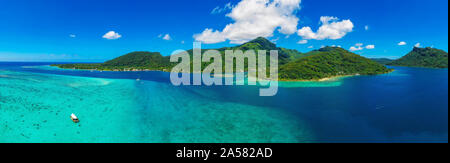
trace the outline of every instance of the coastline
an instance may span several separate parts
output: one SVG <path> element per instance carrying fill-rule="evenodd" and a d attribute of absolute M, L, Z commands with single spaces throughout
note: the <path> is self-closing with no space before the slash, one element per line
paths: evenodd
<path fill-rule="evenodd" d="M 333 81 L 337 80 L 341 78 L 357 76 L 362 76 L 360 75 L 341 75 L 339 76 L 334 76 L 320 79 L 308 80 L 293 80 L 279 79 L 278 82 L 293 82 L 291 83 L 298 82 L 322 82 Z M 263 79 L 263 81 L 267 81 L 270 82 L 275 80 L 267 79 Z M 253 78 L 257 78 L 255 77 L 250 77 Z"/>
<path fill-rule="evenodd" d="M 337 80 L 340 78 L 352 77 L 359 76 L 364 76 L 360 74 L 351 74 L 349 75 L 342 75 L 332 76 L 320 79 L 300 80 L 292 80 L 282 79 L 278 79 L 278 81 L 283 82 L 324 82 Z M 77 70 L 96 71 L 116 72 L 149 72 L 156 71 L 165 72 L 169 72 L 171 71 L 163 70 L 151 70 L 147 69 L 143 70 L 139 69 L 125 69 L 121 70 L 117 69 L 113 70 L 108 70 L 88 69 L 80 69 L 72 68 L 70 69 L 66 68 L 62 68 L 58 66 L 54 65 L 49 65 L 52 67 L 57 67 L 61 69 L 70 70 Z M 215 74 L 211 76 L 218 77 L 226 77 L 224 78 L 234 77 L 233 75 L 229 74 Z M 390 69 L 390 71 L 383 73 L 378 74 L 374 74 L 374 75 L 378 75 L 387 74 L 391 73 L 395 71 L 395 69 Z M 264 79 L 262 80 L 269 81 L 274 81 L 269 79 Z M 246 76 L 249 78 L 250 78 L 250 76 Z M 251 78 L 255 78 L 257 77 L 253 77 Z"/>
<path fill-rule="evenodd" d="M 356 74 L 353 74 L 349 75 L 340 75 L 328 77 L 320 79 L 304 80 L 292 80 L 280 79 L 277 81 L 282 82 L 322 82 L 333 81 L 337 80 L 341 78 L 353 77 L 358 76 L 364 76 L 366 75 Z M 385 73 L 375 74 L 376 75 L 380 75 L 387 74 L 391 73 L 395 71 L 395 69 L 389 69 L 391 70 Z M 266 79 L 264 80 L 268 81 L 272 81 L 274 80 Z M 254 76 L 253 78 L 255 78 Z"/>
<path fill-rule="evenodd" d="M 51 67 L 55 67 L 66 70 L 75 70 L 92 71 L 98 71 L 115 72 L 145 72 L 158 71 L 165 72 L 169 72 L 171 71 L 163 70 L 159 70 L 143 69 L 136 69 L 132 68 L 128 69 L 115 69 L 111 70 L 95 69 L 86 69 L 70 68 L 63 68 L 59 66 L 55 65 L 48 65 Z"/>
<path fill-rule="evenodd" d="M 281 80 L 279 81 L 290 82 L 323 82 L 336 80 L 340 78 L 352 77 L 359 76 L 365 76 L 367 75 L 356 74 L 352 74 L 350 75 L 341 75 L 328 77 L 320 79 L 312 80 L 295 80 L 289 81 L 291 80 Z M 380 75 L 387 74 L 391 73 L 395 71 L 395 69 L 389 69 L 389 71 L 384 73 L 374 74 L 375 75 Z"/>
<path fill-rule="evenodd" d="M 332 81 L 336 80 L 340 78 L 351 77 L 358 76 L 362 76 L 358 74 L 354 74 L 356 75 L 345 75 L 333 76 L 320 79 L 304 80 L 290 80 L 282 79 L 278 81 L 285 82 L 321 82 Z"/>

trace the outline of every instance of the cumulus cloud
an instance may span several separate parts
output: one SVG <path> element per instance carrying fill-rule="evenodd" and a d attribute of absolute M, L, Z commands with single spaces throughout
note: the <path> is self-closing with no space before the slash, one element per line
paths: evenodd
<path fill-rule="evenodd" d="M 364 48 L 369 49 L 375 49 L 375 45 L 368 45 Z"/>
<path fill-rule="evenodd" d="M 364 44 L 362 43 L 357 43 L 353 46 L 351 46 L 349 50 L 352 51 L 360 51 L 366 49 L 370 49 L 368 50 L 372 49 L 375 49 L 375 45 L 368 45 L 364 47 Z"/>
<path fill-rule="evenodd" d="M 367 31 L 369 30 L 369 26 L 367 24 L 365 27 L 366 32 Z"/>
<path fill-rule="evenodd" d="M 217 30 L 215 31 L 212 30 L 214 29 L 208 29 L 208 28 L 204 30 L 203 33 L 195 35 L 194 36 L 195 40 L 200 41 L 207 44 L 211 44 L 218 43 L 226 41 L 226 36 L 221 32 Z"/>
<path fill-rule="evenodd" d="M 70 34 L 69 37 L 74 38 L 77 36 L 74 34 Z"/>
<path fill-rule="evenodd" d="M 307 48 L 311 49 L 315 47 L 314 46 L 310 46 Z"/>
<path fill-rule="evenodd" d="M 352 51 L 360 51 L 364 49 L 365 48 L 361 46 L 365 45 L 361 43 L 356 43 L 355 46 L 351 46 L 349 50 Z"/>
<path fill-rule="evenodd" d="M 104 35 L 103 38 L 110 40 L 113 40 L 118 39 L 122 37 L 119 33 L 117 33 L 114 31 L 110 31 Z"/>
<path fill-rule="evenodd" d="M 301 40 L 296 43 L 298 44 L 307 44 L 308 42 L 308 40 Z"/>
<path fill-rule="evenodd" d="M 406 42 L 402 41 L 398 43 L 399 46 L 403 46 L 407 44 Z"/>
<path fill-rule="evenodd" d="M 350 51 L 359 51 L 365 49 L 362 47 L 358 47 L 352 46 L 351 48 L 350 46 Z"/>
<path fill-rule="evenodd" d="M 304 27 L 299 30 L 298 30 L 297 34 L 303 38 L 304 39 L 310 39 L 321 40 L 330 39 L 335 40 L 340 39 L 347 35 L 347 33 L 352 32 L 354 27 L 354 24 L 349 20 L 345 20 L 339 21 L 338 17 L 322 16 L 320 19 L 321 26 L 319 28 L 317 32 L 313 32 L 311 28 L 312 27 Z"/>
<path fill-rule="evenodd" d="M 203 31 L 202 33 L 194 35 L 194 40 L 209 44 L 224 42 L 228 39 L 231 43 L 238 44 L 243 43 L 259 37 L 269 37 L 273 36 L 274 31 L 278 29 L 279 32 L 286 35 L 290 35 L 296 33 L 299 19 L 295 14 L 300 8 L 300 4 L 301 0 L 243 0 L 233 7 L 232 6 L 232 11 L 226 15 L 234 21 L 234 23 L 228 24 L 222 31 L 208 28 Z"/>
<path fill-rule="evenodd" d="M 416 47 L 421 47 L 421 43 L 417 43 L 413 46 Z"/>

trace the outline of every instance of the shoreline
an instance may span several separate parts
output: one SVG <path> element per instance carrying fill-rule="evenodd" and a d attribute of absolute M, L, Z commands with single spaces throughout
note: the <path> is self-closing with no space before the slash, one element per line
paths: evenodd
<path fill-rule="evenodd" d="M 170 71 L 161 70 L 157 70 L 143 69 L 145 70 L 139 69 L 125 69 L 121 70 L 119 69 L 109 70 L 93 69 L 86 69 L 70 68 L 64 68 L 54 65 L 48 65 L 51 67 L 55 67 L 60 69 L 69 70 L 73 70 L 90 71 L 97 71 L 104 72 L 102 71 L 109 72 L 148 72 L 157 71 L 164 72 L 168 72 Z"/>
<path fill-rule="evenodd" d="M 353 74 L 351 75 L 341 75 L 328 77 L 320 79 L 302 80 L 290 80 L 280 79 L 277 81 L 282 82 L 324 82 L 336 80 L 340 78 L 352 77 L 359 76 L 364 76 L 366 75 L 357 74 Z M 77 70 L 94 71 L 98 71 L 103 72 L 101 71 L 112 72 L 159 72 L 168 72 L 170 71 L 162 70 L 142 70 L 138 69 L 122 70 L 108 70 L 88 69 L 82 69 L 70 68 L 72 69 L 66 68 L 62 68 L 58 66 L 54 66 L 50 65 L 52 67 L 56 67 L 61 69 L 70 70 Z M 218 77 L 226 78 L 235 76 L 228 74 L 215 74 L 211 76 Z M 391 73 L 395 71 L 395 69 L 389 69 L 391 70 L 385 73 L 375 74 L 376 75 L 380 75 L 387 74 Z M 262 80 L 269 81 L 274 81 L 272 80 L 268 80 L 264 79 Z M 248 79 L 251 76 L 247 76 Z M 254 77 L 253 77 L 251 78 L 256 78 Z"/>
<path fill-rule="evenodd" d="M 277 81 L 282 82 L 324 82 L 337 80 L 341 78 L 353 77 L 358 76 L 374 76 L 372 75 L 365 75 L 357 74 L 354 74 L 350 75 L 341 75 L 328 77 L 320 79 L 306 80 L 290 80 L 280 79 Z M 376 75 L 380 75 L 387 74 L 391 73 L 395 71 L 395 69 L 389 69 L 391 70 L 385 73 L 375 74 Z M 268 80 L 271 81 L 273 80 Z M 255 78 L 254 76 L 253 78 Z"/>
<path fill-rule="evenodd" d="M 362 76 L 357 74 L 356 74 L 354 75 L 343 75 L 328 77 L 320 79 L 306 80 L 280 80 L 278 81 L 285 82 L 323 82 L 336 80 L 340 78 L 351 77 L 358 76 Z"/>

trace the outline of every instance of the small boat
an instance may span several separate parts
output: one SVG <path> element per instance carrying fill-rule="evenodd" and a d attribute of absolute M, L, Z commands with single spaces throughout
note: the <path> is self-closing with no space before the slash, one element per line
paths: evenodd
<path fill-rule="evenodd" d="M 74 123 L 79 123 L 80 122 L 77 116 L 76 115 L 72 113 L 70 118 L 71 118 Z"/>

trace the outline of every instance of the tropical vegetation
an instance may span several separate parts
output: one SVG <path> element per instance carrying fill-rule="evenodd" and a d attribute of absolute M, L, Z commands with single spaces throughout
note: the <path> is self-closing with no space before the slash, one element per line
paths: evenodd
<path fill-rule="evenodd" d="M 279 78 L 282 80 L 319 80 L 325 78 L 349 75 L 372 75 L 390 72 L 391 70 L 376 62 L 345 50 L 337 47 L 326 47 L 306 53 L 302 53 L 296 50 L 289 49 L 278 47 L 267 39 L 261 37 L 238 46 L 217 49 L 222 55 L 227 50 L 243 50 L 241 51 L 253 50 L 257 53 L 258 50 L 266 50 L 266 65 L 269 66 L 269 61 L 270 57 L 269 50 L 278 50 L 279 70 Z M 61 68 L 72 69 L 82 69 L 112 71 L 135 71 L 150 70 L 169 71 L 178 63 L 171 63 L 169 56 L 163 56 L 159 53 L 143 52 L 133 52 L 104 63 L 90 64 L 63 64 L 53 65 Z M 206 67 L 214 61 L 207 63 L 202 62 L 202 68 Z M 225 55 L 222 56 L 223 71 L 225 67 Z M 192 63 L 193 50 L 188 50 Z M 249 60 L 245 60 L 246 66 Z M 209 49 L 205 49 L 201 51 L 204 52 Z M 192 67 L 190 72 L 193 72 Z"/>
<path fill-rule="evenodd" d="M 425 48 L 421 48 L 415 47 L 412 51 L 405 56 L 388 64 L 388 65 L 397 66 L 415 67 L 436 68 L 448 68 L 448 53 L 442 50 L 437 49 L 429 47 Z"/>

